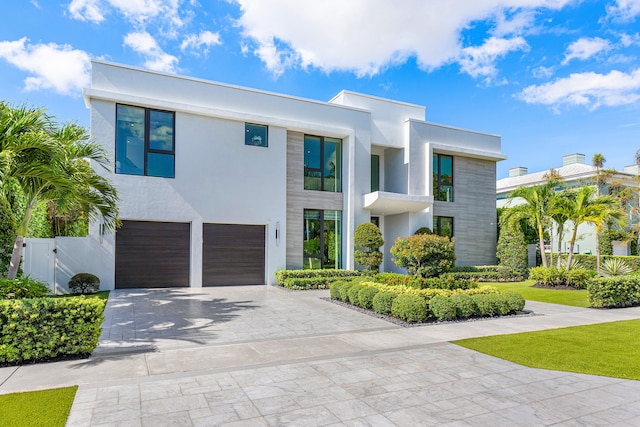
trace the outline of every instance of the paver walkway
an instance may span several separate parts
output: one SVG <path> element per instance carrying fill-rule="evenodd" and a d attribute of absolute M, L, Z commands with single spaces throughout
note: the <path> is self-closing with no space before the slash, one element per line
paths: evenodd
<path fill-rule="evenodd" d="M 404 328 L 323 300 L 327 291 L 293 292 L 265 286 L 175 290 L 140 290 L 111 292 L 100 346 L 90 359 L 0 369 L 0 393 L 80 384 L 67 426 L 87 426 L 344 425 L 430 425 L 475 426 L 605 425 L 640 426 L 640 382 L 528 368 L 449 344 L 455 339 L 640 318 L 640 308 L 613 310 L 594 310 L 540 303 L 526 304 L 538 315 Z"/>

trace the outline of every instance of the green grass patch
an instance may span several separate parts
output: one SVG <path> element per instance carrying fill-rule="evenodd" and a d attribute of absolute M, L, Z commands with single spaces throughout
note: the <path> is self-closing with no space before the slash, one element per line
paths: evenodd
<path fill-rule="evenodd" d="M 566 305 L 585 308 L 590 306 L 587 290 L 568 290 L 545 288 L 534 288 L 535 281 L 531 280 L 513 283 L 493 282 L 488 282 L 484 284 L 496 287 L 501 290 L 507 291 L 507 290 L 519 293 L 527 300 Z"/>
<path fill-rule="evenodd" d="M 0 395 L 0 425 L 7 427 L 39 426 L 56 427 L 64 427 L 66 423 L 78 386 L 72 386 L 73 387 L 60 388 L 29 392 Z"/>
<path fill-rule="evenodd" d="M 640 320 L 630 320 L 533 332 L 459 340 L 454 343 L 473 350 L 530 367 L 629 379 L 640 380 L 640 336 L 637 332 L 640 328 Z"/>

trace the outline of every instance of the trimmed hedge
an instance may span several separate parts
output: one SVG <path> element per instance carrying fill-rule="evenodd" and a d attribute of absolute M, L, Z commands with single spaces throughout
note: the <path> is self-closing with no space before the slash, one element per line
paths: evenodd
<path fill-rule="evenodd" d="M 391 311 L 394 299 L 399 295 L 396 292 L 380 290 L 374 297 L 372 301 L 372 306 L 375 312 L 382 314 L 391 314 Z"/>
<path fill-rule="evenodd" d="M 613 307 L 625 307 L 640 304 L 640 276 L 620 276 L 600 277 L 592 279 L 589 283 L 588 288 L 589 300 L 592 306 L 598 308 Z"/>
<path fill-rule="evenodd" d="M 570 269 L 567 273 L 563 268 L 558 269 L 557 267 L 535 267 L 530 269 L 529 278 L 535 280 L 538 284 L 550 287 L 563 286 L 569 286 L 578 289 L 585 289 L 591 279 L 597 275 L 596 271 L 579 268 Z"/>
<path fill-rule="evenodd" d="M 572 260 L 579 261 L 582 267 L 589 270 L 596 270 L 596 256 L 587 254 L 573 254 Z M 631 268 L 635 271 L 640 269 L 640 256 L 617 256 L 601 255 L 601 262 L 603 262 L 607 259 L 611 259 L 611 258 L 624 260 Z M 565 262 L 568 256 L 567 254 L 559 254 Z"/>
<path fill-rule="evenodd" d="M 467 295 L 455 295 L 450 297 L 440 296 L 434 297 L 429 303 L 429 307 L 435 317 L 443 321 L 469 317 L 473 315 L 480 316 L 487 316 L 506 315 L 518 312 L 524 308 L 525 302 L 524 298 L 520 295 L 514 292 Z"/>
<path fill-rule="evenodd" d="M 408 293 L 404 293 L 399 295 L 393 300 L 391 308 L 391 313 L 393 316 L 408 322 L 419 322 L 426 321 L 428 317 L 428 309 L 429 303 L 423 298 L 417 295 Z"/>
<path fill-rule="evenodd" d="M 285 280 L 291 278 L 343 278 L 348 277 L 359 276 L 363 273 L 353 270 L 325 269 L 316 269 L 314 270 L 278 270 L 275 274 L 278 285 L 285 286 Z"/>
<path fill-rule="evenodd" d="M 88 355 L 96 348 L 101 330 L 105 301 L 97 298 L 69 297 L 71 298 L 50 298 L 7 300 L 0 300 L 0 364 L 12 364 L 50 359 L 65 356 Z"/>
<path fill-rule="evenodd" d="M 43 297 L 47 296 L 50 292 L 49 288 L 41 282 L 27 277 L 15 279 L 0 279 L 0 299 L 12 299 L 35 298 Z"/>
<path fill-rule="evenodd" d="M 453 277 L 448 274 L 438 278 L 426 278 L 397 273 L 380 273 L 374 276 L 374 280 L 387 285 L 396 286 L 405 286 L 417 289 L 447 289 L 451 290 L 460 289 L 466 289 L 477 288 L 478 284 L 472 281 L 464 279 L 460 279 Z"/>
<path fill-rule="evenodd" d="M 506 275 L 502 273 L 489 271 L 483 272 L 457 272 L 449 273 L 446 275 L 458 280 L 472 280 L 476 282 L 520 282 L 524 280 L 524 277 L 521 275 L 516 275 L 510 274 Z"/>

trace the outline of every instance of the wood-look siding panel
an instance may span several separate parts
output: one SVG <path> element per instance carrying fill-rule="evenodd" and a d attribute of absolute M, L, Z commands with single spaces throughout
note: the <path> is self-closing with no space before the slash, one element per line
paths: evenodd
<path fill-rule="evenodd" d="M 203 286 L 236 285 L 252 285 L 265 283 L 265 228 L 261 225 L 213 224 L 203 224 Z"/>
<path fill-rule="evenodd" d="M 190 223 L 153 222 L 135 221 L 124 221 L 116 234 L 115 285 L 116 289 L 135 288 L 152 288 L 189 287 L 190 251 Z"/>

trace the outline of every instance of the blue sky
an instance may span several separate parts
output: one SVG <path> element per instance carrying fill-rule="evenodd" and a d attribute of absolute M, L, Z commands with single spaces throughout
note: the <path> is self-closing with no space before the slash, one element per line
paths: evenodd
<path fill-rule="evenodd" d="M 90 118 L 80 93 L 90 82 L 90 58 L 99 58 L 119 63 L 325 101 L 345 89 L 427 106 L 427 121 L 501 135 L 503 152 L 510 158 L 498 164 L 498 178 L 506 177 L 510 167 L 527 166 L 531 172 L 561 166 L 561 156 L 579 151 L 590 159 L 597 152 L 605 155 L 607 167 L 621 168 L 635 162 L 635 153 L 640 147 L 640 0 L 575 1 L 567 0 L 317 0 L 25 0 L 7 2 L 0 18 L 0 100 L 44 106 L 61 121 L 71 120 L 87 126 Z"/>

